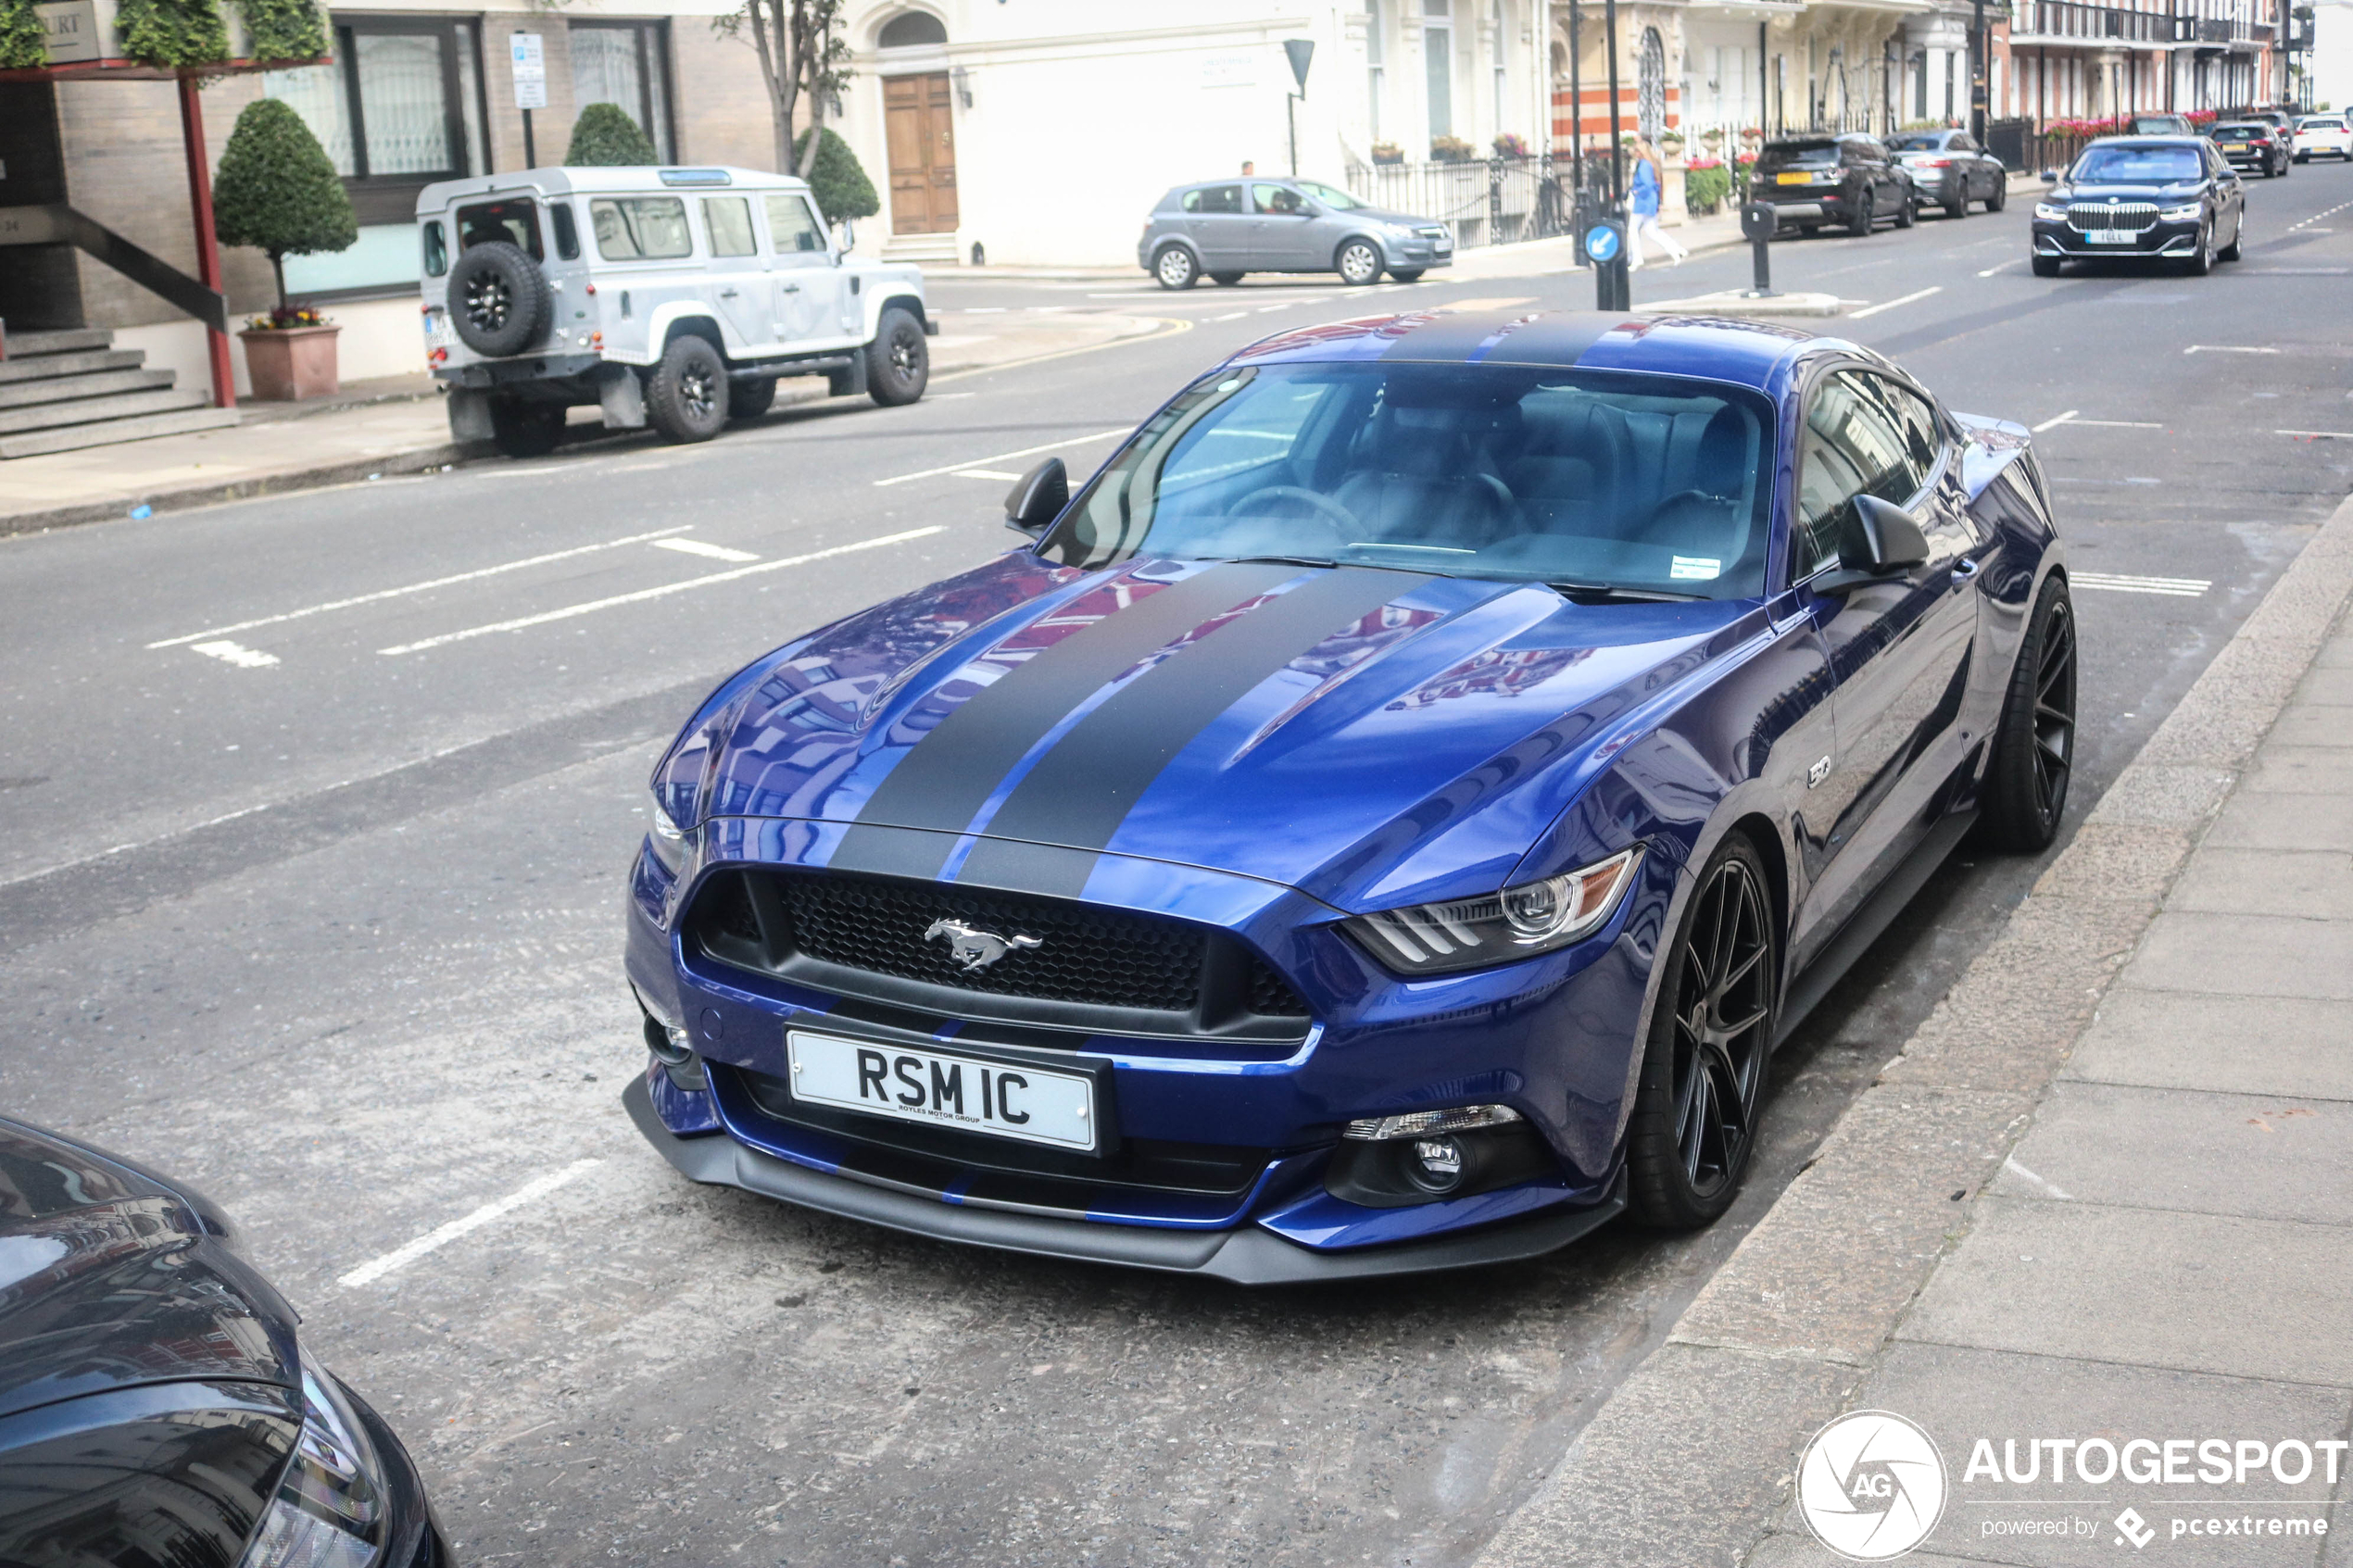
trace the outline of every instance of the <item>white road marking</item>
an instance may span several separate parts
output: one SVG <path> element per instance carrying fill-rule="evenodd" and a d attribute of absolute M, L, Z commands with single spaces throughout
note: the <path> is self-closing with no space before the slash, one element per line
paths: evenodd
<path fill-rule="evenodd" d="M 2031 428 L 2032 433 L 2042 433 L 2075 419 L 2080 410 L 2070 409 Z"/>
<path fill-rule="evenodd" d="M 1052 451 L 1062 447 L 1098 441 L 1127 433 L 1127 426 L 1051 442 L 1027 448 L 990 455 L 872 482 L 877 487 L 885 487 L 925 478 L 953 474 L 982 465 Z"/>
<path fill-rule="evenodd" d="M 1228 321 L 1241 319 L 1252 312 L 1245 310 L 1217 316 L 1207 319 L 1211 323 Z"/>
<path fill-rule="evenodd" d="M 2017 260 L 2013 259 L 1979 271 L 1976 276 L 1980 278 L 1986 278 L 1996 274 L 2017 264 Z"/>
<path fill-rule="evenodd" d="M 1256 313 L 1265 313 L 1289 308 L 1295 302 L 1290 301 L 1280 301 L 1274 304 L 1256 307 Z"/>
<path fill-rule="evenodd" d="M 2229 353 L 2268 355 L 2277 355 L 2282 351 L 2275 346 L 2193 345 L 2184 348 L 2183 352 L 2185 356 L 2202 353 Z"/>
<path fill-rule="evenodd" d="M 2158 422 L 2093 420 L 2071 418 L 2065 422 L 2072 426 L 2102 428 L 2163 429 L 2164 425 Z"/>
<path fill-rule="evenodd" d="M 687 532 L 691 525 L 681 525 L 600 543 L 557 551 L 472 571 L 327 602 L 280 614 L 258 618 L 147 644 L 147 649 L 159 649 L 362 605 L 422 592 L 624 546 L 650 541 Z"/>
<path fill-rule="evenodd" d="M 346 1289 L 365 1286 L 558 1189 L 601 1163 L 600 1159 L 580 1160 L 560 1170 L 536 1178 L 507 1197 L 488 1203 L 342 1275 L 336 1283 Z"/>
<path fill-rule="evenodd" d="M 2311 215 L 2288 228 L 2284 232 L 2293 233 L 2305 229 L 2309 225 L 2346 210 L 2349 207 L 2353 207 L 2353 202 L 2347 202 Z M 2315 231 L 2324 232 L 2329 231 Z"/>
<path fill-rule="evenodd" d="M 278 656 L 248 647 L 233 641 L 222 639 L 194 644 L 191 650 L 244 669 L 259 669 L 277 665 L 282 662 Z"/>
<path fill-rule="evenodd" d="M 736 581 L 749 576 L 900 543 L 945 532 L 944 526 L 935 525 L 773 560 L 547 611 L 462 630 L 378 650 L 382 656 L 398 656 L 437 647 L 487 634 L 523 630 L 624 605 L 643 602 L 678 592 Z"/>
<path fill-rule="evenodd" d="M 735 562 L 750 562 L 761 558 L 757 554 L 686 537 L 673 537 L 653 541 L 654 546 L 708 558 Z"/>
<path fill-rule="evenodd" d="M 1848 320 L 1858 320 L 1867 318 L 1889 309 L 1920 300 L 1942 292 L 1942 285 L 1934 285 L 1910 294 L 1849 313 Z"/>
<path fill-rule="evenodd" d="M 2278 430 L 2275 433 L 2287 436 L 2309 439 L 2337 439 L 2353 440 L 2353 432 L 2306 431 L 2300 430 Z"/>
<path fill-rule="evenodd" d="M 956 470 L 955 477 L 1010 483 L 1018 481 L 1022 476 L 1016 473 L 983 469 Z"/>
<path fill-rule="evenodd" d="M 2072 1201 L 2070 1196 L 2045 1178 L 2026 1168 L 2013 1158 L 2005 1160 L 2006 1168 L 2055 1198 L 2064 1201 Z"/>
<path fill-rule="evenodd" d="M 2071 587 L 2095 590 L 2150 594 L 2171 596 L 2201 596 L 2212 587 L 2210 581 L 2101 573 L 2093 571 L 2078 571 L 2069 574 Z"/>

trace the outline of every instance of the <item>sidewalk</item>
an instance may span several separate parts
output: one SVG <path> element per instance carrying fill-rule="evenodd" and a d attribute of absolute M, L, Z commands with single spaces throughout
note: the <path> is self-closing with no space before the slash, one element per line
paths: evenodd
<path fill-rule="evenodd" d="M 1841 1561 L 1818 1544 L 1792 1493 L 1807 1440 L 1841 1411 L 1892 1411 L 1924 1428 L 1943 1458 L 1942 1520 L 1906 1562 L 2063 1564 L 2151 1552 L 2168 1563 L 2353 1565 L 2353 500 L 2316 536 L 2101 801 L 1994 943 L 1845 1114 L 1823 1148 L 1478 1560 L 1483 1568 L 1653 1564 L 1822 1568 Z M 1856 1512 L 1888 1511 L 1893 1472 L 1853 1463 Z M 2089 1475 L 2060 1460 L 2088 1442 Z"/>
<path fill-rule="evenodd" d="M 442 400 L 424 377 L 360 385 L 318 406 L 245 404 L 238 426 L 0 462 L 0 536 L 122 516 L 141 505 L 170 510 L 426 470 L 495 456 L 488 449 L 452 442 Z M 1181 328 L 1147 316 L 1069 312 L 1043 318 L 991 318 L 986 332 L 963 332 L 957 317 L 931 344 L 933 379 L 1011 365 Z M 799 378 L 779 384 L 778 408 L 821 399 L 827 395 L 823 378 Z M 600 436 L 594 422 L 572 434 L 575 442 Z M 591 408 L 572 411 L 575 426 L 596 420 Z M 609 439 L 644 441 L 660 437 L 632 433 Z"/>

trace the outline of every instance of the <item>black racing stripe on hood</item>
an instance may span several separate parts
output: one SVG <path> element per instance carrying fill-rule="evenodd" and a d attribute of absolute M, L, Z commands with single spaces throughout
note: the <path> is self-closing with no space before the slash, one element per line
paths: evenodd
<path fill-rule="evenodd" d="M 1013 669 L 952 710 L 887 774 L 864 805 L 828 863 L 836 869 L 929 879 L 937 879 L 955 840 L 861 831 L 866 826 L 912 827 L 961 834 L 1010 770 L 1076 706 L 1134 664 L 1204 622 L 1300 574 L 1300 568 L 1285 565 L 1225 563 L 1170 583 L 1072 633 Z"/>
<path fill-rule="evenodd" d="M 1035 885 L 1021 877 L 1038 874 L 1037 858 L 1024 853 L 1022 841 L 1042 842 L 1094 852 L 1103 850 L 1140 796 L 1177 753 L 1248 692 L 1339 631 L 1431 580 L 1424 574 L 1340 567 L 1330 571 L 1224 624 L 1183 654 L 1143 672 L 1067 732 L 1026 774 L 990 821 L 958 880 L 1071 897 L 1082 894 L 1093 859 L 1055 861 L 1054 885 Z"/>
<path fill-rule="evenodd" d="M 1466 364 L 1491 360 L 1507 363 L 1571 366 L 1625 318 L 1596 312 L 1530 311 L 1499 320 L 1499 314 L 1487 311 L 1441 316 L 1403 334 L 1382 356 L 1383 360 Z"/>

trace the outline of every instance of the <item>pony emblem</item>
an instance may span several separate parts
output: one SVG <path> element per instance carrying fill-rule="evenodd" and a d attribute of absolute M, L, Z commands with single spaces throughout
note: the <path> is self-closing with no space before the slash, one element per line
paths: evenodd
<path fill-rule="evenodd" d="M 951 956 L 967 971 L 976 971 L 993 965 L 1010 951 L 1041 947 L 1042 939 L 1024 935 L 1006 936 L 967 925 L 957 920 L 945 919 L 934 922 L 925 933 L 925 940 L 948 939 Z"/>

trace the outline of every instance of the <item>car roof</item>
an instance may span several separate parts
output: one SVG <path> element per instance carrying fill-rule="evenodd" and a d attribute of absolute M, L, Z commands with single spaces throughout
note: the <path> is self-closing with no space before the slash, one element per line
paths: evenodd
<path fill-rule="evenodd" d="M 2100 137 L 2086 144 L 2086 150 L 2095 146 L 2114 146 L 2129 148 L 2196 147 L 2202 144 L 2204 138 L 2194 134 L 2165 134 L 2145 133 L 2132 135 Z"/>
<path fill-rule="evenodd" d="M 1776 323 L 1700 316 L 1634 318 L 1595 311 L 1490 309 L 1452 312 L 1425 311 L 1364 318 L 1292 330 L 1252 344 L 1228 362 L 1250 365 L 1367 362 L 1558 367 L 1700 377 L 1770 391 L 1798 357 L 1816 348 L 1840 346 L 1837 341 Z"/>
<path fill-rule="evenodd" d="M 418 212 L 437 211 L 452 200 L 503 194 L 696 194 L 732 189 L 799 192 L 809 189 L 806 180 L 733 166 L 546 167 L 433 182 L 419 193 Z"/>

